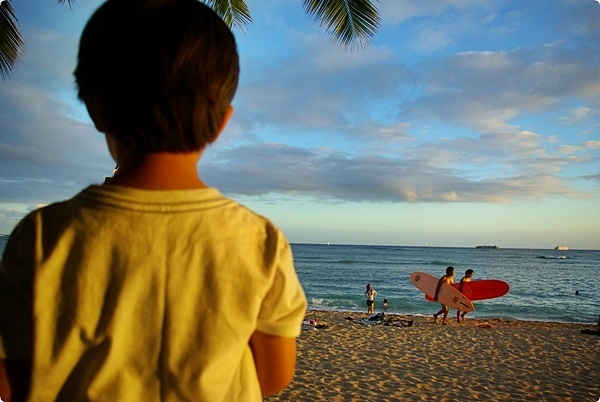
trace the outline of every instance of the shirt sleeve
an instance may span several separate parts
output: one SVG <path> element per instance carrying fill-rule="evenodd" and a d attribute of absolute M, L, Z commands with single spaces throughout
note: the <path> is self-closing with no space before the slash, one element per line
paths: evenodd
<path fill-rule="evenodd" d="M 294 268 L 291 247 L 283 235 L 279 233 L 277 237 L 277 249 L 275 263 L 275 271 L 272 285 L 263 302 L 257 324 L 257 330 L 272 335 L 284 337 L 297 337 L 300 333 L 302 321 L 306 313 L 307 304 L 305 295 Z"/>
<path fill-rule="evenodd" d="M 32 307 L 32 290 L 33 286 L 32 269 L 34 257 L 33 225 L 23 220 L 15 229 L 9 238 L 0 265 L 0 358 L 31 358 L 33 338 Z"/>

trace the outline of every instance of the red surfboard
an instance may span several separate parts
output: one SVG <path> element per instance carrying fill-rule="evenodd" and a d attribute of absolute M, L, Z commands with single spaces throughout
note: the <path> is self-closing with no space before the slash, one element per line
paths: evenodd
<path fill-rule="evenodd" d="M 472 301 L 496 298 L 505 295 L 509 290 L 509 285 L 503 281 L 495 279 L 483 279 L 479 280 L 473 280 L 468 282 L 464 282 L 461 293 Z M 460 282 L 452 284 L 453 288 L 459 289 Z M 426 296 L 427 300 L 433 301 L 432 297 Z"/>

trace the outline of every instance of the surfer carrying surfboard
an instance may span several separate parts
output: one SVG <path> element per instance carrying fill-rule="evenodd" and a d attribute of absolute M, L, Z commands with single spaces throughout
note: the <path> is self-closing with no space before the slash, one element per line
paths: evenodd
<path fill-rule="evenodd" d="M 474 274 L 474 270 L 471 269 L 467 269 L 464 276 L 460 281 L 458 288 L 458 289 L 462 294 L 464 285 L 466 282 L 470 282 Z M 467 312 L 466 311 L 462 311 L 459 309 L 457 309 L 457 322 L 460 323 L 462 317 L 462 321 L 466 321 L 465 316 Z"/>
<path fill-rule="evenodd" d="M 445 283 L 449 285 L 452 285 L 454 281 L 454 267 L 448 266 L 446 269 L 446 274 L 439 279 L 434 296 L 434 301 L 438 301 L 438 294 L 443 284 Z M 441 325 L 446 325 L 446 319 L 448 315 L 449 311 L 449 306 L 445 305 L 446 304 L 441 304 L 442 308 L 438 312 L 433 315 L 435 323 L 437 325 L 437 319 L 440 314 L 443 314 L 443 317 Z"/>

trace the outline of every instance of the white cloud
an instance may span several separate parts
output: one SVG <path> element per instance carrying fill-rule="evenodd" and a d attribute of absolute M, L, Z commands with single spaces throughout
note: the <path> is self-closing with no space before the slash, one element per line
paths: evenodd
<path fill-rule="evenodd" d="M 285 1 L 254 2 L 255 23 L 246 36 L 239 36 L 243 78 L 234 103 L 236 114 L 216 145 L 209 147 L 199 169 L 205 180 L 228 194 L 257 199 L 293 195 L 308 204 L 325 202 L 422 203 L 507 203 L 559 197 L 575 198 L 593 194 L 598 188 L 600 82 L 598 25 L 583 1 L 556 3 L 559 15 L 541 2 L 494 3 L 482 0 L 380 2 L 384 24 L 372 47 L 355 53 L 341 51 L 302 13 L 301 6 Z M 96 132 L 77 99 L 72 77 L 77 38 L 73 29 L 62 32 L 59 21 L 24 27 L 29 52 L 13 78 L 1 84 L 0 99 L 0 203 L 17 202 L 26 206 L 68 198 L 90 182 L 101 182 L 113 169 L 102 135 Z M 4 207 L 3 218 L 24 213 L 22 208 Z M 75 16 L 53 4 L 67 19 Z"/>

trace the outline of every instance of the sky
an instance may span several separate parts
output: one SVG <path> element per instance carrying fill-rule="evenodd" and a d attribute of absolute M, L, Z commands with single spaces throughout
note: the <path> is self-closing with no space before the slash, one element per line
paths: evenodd
<path fill-rule="evenodd" d="M 254 21 L 244 32 L 236 31 L 241 67 L 240 85 L 233 103 L 235 114 L 217 142 L 208 148 L 198 170 L 205 182 L 274 221 L 293 243 L 326 243 L 466 247 L 495 244 L 502 248 L 552 248 L 561 244 L 573 249 L 600 249 L 600 3 L 594 0 L 380 0 L 381 27 L 368 48 L 351 51 L 339 47 L 302 9 L 302 0 L 246 0 Z M 80 0 L 70 7 L 48 0 L 12 0 L 27 50 L 10 78 L 0 82 L 0 233 L 8 233 L 27 212 L 46 204 L 70 198 L 90 184 L 101 183 L 115 168 L 102 134 L 96 131 L 77 95 L 73 74 L 80 31 L 101 1 Z"/>

